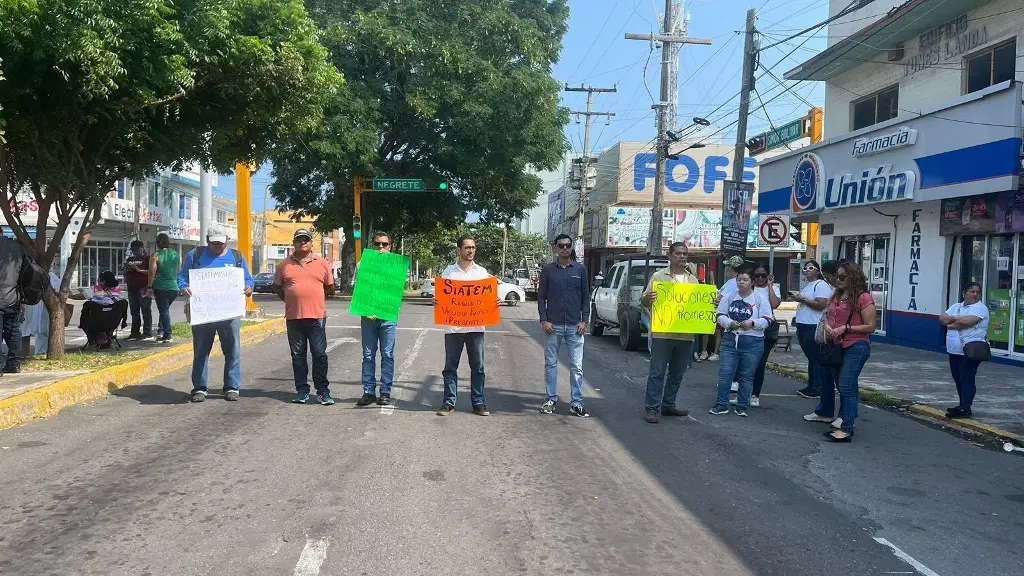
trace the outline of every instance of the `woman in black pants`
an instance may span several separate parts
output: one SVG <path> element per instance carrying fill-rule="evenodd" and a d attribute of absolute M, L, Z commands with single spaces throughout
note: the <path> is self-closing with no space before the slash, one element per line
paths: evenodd
<path fill-rule="evenodd" d="M 770 354 L 778 342 L 780 325 L 777 320 L 773 320 L 769 327 L 764 330 L 764 349 L 754 375 L 753 388 L 749 403 L 749 407 L 759 407 L 759 397 L 764 381 L 766 365 Z M 764 293 L 771 306 L 773 314 L 781 303 L 781 296 L 774 284 L 774 276 L 769 273 L 767 267 L 762 264 L 753 270 L 753 279 L 755 292 Z"/>
<path fill-rule="evenodd" d="M 807 284 L 800 292 L 790 292 L 790 299 L 800 304 L 795 317 L 799 344 L 808 361 L 807 373 L 808 377 L 808 386 L 796 392 L 800 395 L 807 398 L 817 398 L 820 394 L 820 386 L 815 376 L 819 346 L 814 339 L 816 328 L 833 292 L 833 288 L 824 278 L 820 267 L 816 261 L 806 261 L 802 270 Z"/>

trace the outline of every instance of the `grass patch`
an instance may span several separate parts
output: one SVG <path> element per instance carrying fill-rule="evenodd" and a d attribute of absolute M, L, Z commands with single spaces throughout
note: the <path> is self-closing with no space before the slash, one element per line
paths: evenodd
<path fill-rule="evenodd" d="M 173 325 L 172 328 L 172 337 L 176 340 L 192 340 L 192 326 L 187 322 L 181 322 Z M 244 327 L 260 323 L 260 321 L 242 319 L 241 323 L 241 327 Z"/>
<path fill-rule="evenodd" d="M 912 404 L 912 402 L 893 397 L 877 391 L 861 388 L 859 391 L 861 401 L 868 404 L 881 408 L 907 410 Z"/>
<path fill-rule="evenodd" d="M 110 349 L 99 352 L 67 352 L 63 358 L 50 360 L 46 358 L 46 354 L 33 356 L 25 360 L 23 368 L 26 372 L 49 371 L 93 371 L 138 360 L 151 354 L 151 350 L 118 351 Z"/>

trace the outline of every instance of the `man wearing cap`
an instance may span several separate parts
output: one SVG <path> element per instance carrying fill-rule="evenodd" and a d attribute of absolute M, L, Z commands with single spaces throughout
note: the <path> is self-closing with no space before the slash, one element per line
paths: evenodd
<path fill-rule="evenodd" d="M 329 393 L 327 344 L 326 337 L 326 296 L 333 294 L 335 287 L 331 268 L 327 261 L 312 251 L 312 233 L 306 229 L 299 229 L 294 233 L 292 254 L 277 266 L 273 290 L 285 303 L 286 324 L 296 390 L 292 403 L 305 404 L 309 398 L 310 387 L 308 383 L 307 346 L 312 357 L 312 375 L 318 401 L 322 405 L 332 405 L 336 403 Z"/>
<path fill-rule="evenodd" d="M 241 382 L 240 345 L 240 317 L 222 321 L 192 326 L 193 337 L 192 402 L 203 402 L 207 395 L 207 390 L 209 355 L 212 349 L 214 336 L 219 338 L 224 358 L 223 393 L 227 401 L 238 401 Z M 242 269 L 245 283 L 244 292 L 246 296 L 252 295 L 253 279 L 244 256 L 237 250 L 227 248 L 227 235 L 223 230 L 213 227 L 207 234 L 207 246 L 195 248 L 189 252 L 178 275 L 178 285 L 183 296 L 190 297 L 192 293 L 189 287 L 189 270 L 194 269 L 225 267 L 237 267 Z"/>

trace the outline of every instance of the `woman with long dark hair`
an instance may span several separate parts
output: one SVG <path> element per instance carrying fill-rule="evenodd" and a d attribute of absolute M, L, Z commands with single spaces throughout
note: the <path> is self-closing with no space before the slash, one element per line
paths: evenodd
<path fill-rule="evenodd" d="M 951 373 L 959 398 L 959 404 L 945 411 L 948 418 L 970 418 L 972 414 L 972 405 L 976 392 L 976 373 L 982 360 L 972 355 L 968 350 L 971 343 L 985 343 L 983 349 L 987 352 L 987 344 L 989 321 L 989 310 L 981 300 L 982 290 L 980 283 L 971 282 L 964 288 L 962 301 L 952 306 L 940 315 L 940 323 L 947 328 L 946 345 Z"/>
<path fill-rule="evenodd" d="M 780 326 L 777 320 L 773 319 L 764 332 L 764 348 L 754 374 L 752 394 L 749 401 L 749 407 L 760 407 L 759 398 L 764 381 L 766 366 L 770 354 L 778 342 Z M 761 263 L 753 271 L 753 280 L 755 291 L 769 301 L 773 315 L 781 303 L 781 294 L 774 285 L 774 276 L 770 274 L 766 265 Z"/>
<path fill-rule="evenodd" d="M 807 398 L 815 398 L 819 397 L 820 387 L 816 376 L 817 368 L 818 345 L 814 340 L 814 336 L 817 326 L 833 292 L 832 288 L 823 277 L 820 265 L 812 260 L 804 262 L 803 271 L 804 277 L 807 283 L 800 292 L 790 292 L 789 298 L 799 304 L 795 317 L 798 342 L 808 362 L 807 374 L 808 378 L 807 386 L 796 393 Z"/>
<path fill-rule="evenodd" d="M 832 423 L 835 410 L 835 387 L 838 386 L 840 398 L 839 418 L 835 420 L 839 427 L 833 426 L 824 436 L 832 442 L 851 442 L 859 403 L 859 376 L 870 355 L 870 336 L 877 327 L 876 307 L 861 267 L 854 263 L 847 262 L 840 265 L 836 277 L 836 286 L 825 310 L 826 323 L 824 333 L 825 341 L 841 348 L 841 362 L 837 365 L 820 365 L 820 399 L 815 411 L 803 417 L 807 421 Z M 823 353 L 819 361 L 826 361 Z"/>

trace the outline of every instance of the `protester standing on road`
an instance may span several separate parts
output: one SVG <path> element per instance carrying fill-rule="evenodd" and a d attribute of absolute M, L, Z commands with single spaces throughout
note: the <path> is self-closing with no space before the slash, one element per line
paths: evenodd
<path fill-rule="evenodd" d="M 130 254 L 123 266 L 123 270 L 128 296 L 131 318 L 131 332 L 126 340 L 137 340 L 150 341 L 154 340 L 152 333 L 152 294 L 149 288 L 149 273 L 150 257 L 146 254 L 143 241 L 135 239 L 130 244 Z"/>
<path fill-rule="evenodd" d="M 180 264 L 178 251 L 170 249 L 169 236 L 165 233 L 159 233 L 156 239 L 157 252 L 150 257 L 148 285 L 152 292 L 156 301 L 159 319 L 158 326 L 158 343 L 172 343 L 172 323 L 170 313 L 170 306 L 176 298 L 179 292 L 177 280 Z"/>
<path fill-rule="evenodd" d="M 755 292 L 769 300 L 773 314 L 773 319 L 764 332 L 764 349 L 762 353 L 754 375 L 753 389 L 749 403 L 749 407 L 760 407 L 759 397 L 763 386 L 767 362 L 779 339 L 780 324 L 774 317 L 774 312 L 781 303 L 781 294 L 774 284 L 775 277 L 768 272 L 767 266 L 763 264 L 753 270 L 753 279 L 755 287 Z"/>
<path fill-rule="evenodd" d="M 240 318 L 192 326 L 193 339 L 192 402 L 204 402 L 208 392 L 208 371 L 209 357 L 215 335 L 219 338 L 224 358 L 223 391 L 226 401 L 238 401 L 242 378 L 240 358 Z M 243 270 L 245 296 L 252 295 L 253 279 L 244 256 L 237 250 L 227 248 L 227 234 L 218 228 L 211 228 L 207 236 L 207 246 L 195 248 L 189 252 L 177 279 L 182 295 L 189 297 L 193 294 L 189 288 L 189 270 L 196 269 L 226 267 L 237 267 Z"/>
<path fill-rule="evenodd" d="M 8 350 L 7 356 L 3 363 L 3 372 L 20 372 L 22 359 L 22 316 L 21 294 L 19 289 L 22 269 L 28 256 L 18 242 L 0 234 L 0 321 L 2 321 L 2 336 Z"/>
<path fill-rule="evenodd" d="M 660 416 L 680 417 L 688 415 L 689 410 L 676 407 L 675 401 L 692 352 L 694 336 L 689 334 L 655 332 L 652 330 L 651 354 L 645 401 L 645 418 L 648 423 L 657 424 Z M 699 280 L 687 264 L 688 248 L 684 242 L 675 242 L 668 248 L 669 267 L 656 271 L 652 276 L 646 288 L 642 301 L 648 315 L 653 318 L 653 305 L 658 296 L 654 288 L 654 282 L 693 284 L 699 284 Z"/>
<path fill-rule="evenodd" d="M 394 376 L 394 352 L 397 330 L 397 322 L 380 319 L 375 316 L 361 317 L 362 365 L 363 396 L 357 401 L 357 406 L 366 406 L 375 403 L 382 406 L 389 405 L 392 401 L 391 394 Z M 379 231 L 374 234 L 373 248 L 383 253 L 392 252 L 392 244 L 389 233 Z M 377 396 L 376 361 L 378 346 L 380 350 L 381 362 L 380 395 Z M 358 266 L 355 274 L 358 276 Z"/>
<path fill-rule="evenodd" d="M 816 261 L 806 261 L 803 267 L 803 272 L 807 285 L 799 292 L 790 292 L 790 299 L 799 303 L 795 317 L 798 341 L 803 352 L 808 362 L 808 385 L 796 393 L 806 398 L 817 398 L 820 393 L 820 386 L 817 380 L 816 369 L 819 345 L 814 341 L 814 335 L 818 324 L 833 292 L 832 288 L 823 278 L 820 267 Z"/>
<path fill-rule="evenodd" d="M 297 229 L 293 236 L 293 252 L 277 266 L 273 286 L 274 293 L 285 303 L 286 326 L 296 390 L 292 403 L 305 404 L 309 398 L 307 347 L 312 358 L 312 376 L 318 400 L 321 405 L 331 405 L 335 403 L 329 391 L 326 325 L 326 297 L 334 293 L 335 286 L 331 267 L 325 260 L 312 251 L 312 233 L 306 229 Z"/>
<path fill-rule="evenodd" d="M 824 313 L 826 318 L 825 340 L 839 345 L 842 350 L 841 366 L 819 366 L 820 386 L 820 400 L 814 412 L 803 417 L 807 421 L 833 423 L 832 429 L 825 433 L 827 439 L 834 442 L 851 442 L 859 401 L 859 376 L 864 365 L 870 356 L 870 335 L 875 331 L 877 323 L 876 308 L 861 267 L 855 263 L 840 264 L 836 279 L 836 286 Z M 840 399 L 839 417 L 833 422 L 835 390 L 838 385 Z"/>
<path fill-rule="evenodd" d="M 979 283 L 971 282 L 964 288 L 962 301 L 949 307 L 939 318 L 941 324 L 946 327 L 946 346 L 951 374 L 960 400 L 957 406 L 947 409 L 946 414 L 948 418 L 970 418 L 972 414 L 972 405 L 976 392 L 976 373 L 983 358 L 967 352 L 968 344 L 975 343 L 983 343 L 982 351 L 989 355 L 987 337 L 990 318 L 988 307 L 981 301 L 982 289 Z"/>
<path fill-rule="evenodd" d="M 448 326 L 444 337 L 445 349 L 445 366 L 443 372 L 444 387 L 443 402 L 437 416 L 448 416 L 455 410 L 457 393 L 458 369 L 463 350 L 465 347 L 471 370 L 471 403 L 475 414 L 482 416 L 491 415 L 485 403 L 484 339 L 485 331 L 484 327 L 454 327 Z M 464 281 L 483 280 L 491 276 L 486 269 L 475 263 L 476 241 L 472 236 L 464 235 L 457 240 L 459 260 L 445 269 L 441 278 Z"/>
<path fill-rule="evenodd" d="M 724 297 L 718 305 L 718 323 L 724 330 L 721 347 L 721 356 L 716 403 L 708 412 L 714 415 L 727 414 L 730 390 L 733 382 L 738 382 L 738 398 L 734 411 L 737 416 L 746 417 L 748 404 L 753 385 L 753 378 L 764 347 L 764 331 L 774 319 L 770 303 L 764 295 L 755 292 L 750 272 L 740 270 L 735 276 L 737 291 Z"/>
<path fill-rule="evenodd" d="M 573 240 L 568 234 L 560 234 L 555 239 L 554 246 L 557 256 L 555 262 L 545 265 L 541 271 L 538 295 L 538 308 L 541 325 L 545 334 L 545 367 L 546 399 L 539 411 L 545 414 L 553 413 L 557 403 L 558 365 L 559 352 L 563 343 L 567 344 L 567 353 L 570 367 L 571 413 L 579 417 L 590 417 L 583 404 L 583 367 L 584 337 L 590 313 L 590 298 L 586 267 L 574 259 Z"/>

